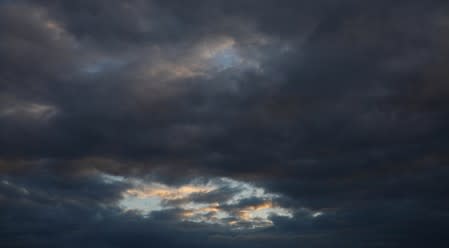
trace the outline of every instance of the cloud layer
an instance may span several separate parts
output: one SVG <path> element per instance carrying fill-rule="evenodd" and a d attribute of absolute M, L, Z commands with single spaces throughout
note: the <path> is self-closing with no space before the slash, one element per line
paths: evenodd
<path fill-rule="evenodd" d="M 447 247 L 449 243 L 448 161 L 449 89 L 447 68 L 449 55 L 449 7 L 447 1 L 352 1 L 199 0 L 195 1 L 159 0 L 25 1 L 0 1 L 0 242 L 6 247 L 274 247 Z"/>

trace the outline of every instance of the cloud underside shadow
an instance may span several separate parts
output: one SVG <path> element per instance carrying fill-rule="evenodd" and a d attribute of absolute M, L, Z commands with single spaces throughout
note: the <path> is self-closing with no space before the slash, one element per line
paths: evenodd
<path fill-rule="evenodd" d="M 448 177 L 449 76 L 447 69 L 449 54 L 449 4 L 445 1 L 365 1 L 345 0 L 292 1 L 256 0 L 240 1 L 208 0 L 189 1 L 163 0 L 21 1 L 0 1 L 0 242 L 7 247 L 147 247 L 296 247 L 447 247 L 449 224 Z"/>

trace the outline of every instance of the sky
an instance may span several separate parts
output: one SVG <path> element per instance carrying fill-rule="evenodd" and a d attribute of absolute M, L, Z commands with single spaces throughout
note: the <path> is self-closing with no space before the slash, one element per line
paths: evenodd
<path fill-rule="evenodd" d="M 441 0 L 367 0 L 97 0 L 0 0 L 0 247 L 58 247 L 113 248 L 117 247 L 250 248 L 342 248 L 449 247 L 449 2 Z"/>

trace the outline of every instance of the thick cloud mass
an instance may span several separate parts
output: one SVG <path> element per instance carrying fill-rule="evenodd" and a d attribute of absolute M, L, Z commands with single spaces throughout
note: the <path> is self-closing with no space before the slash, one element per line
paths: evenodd
<path fill-rule="evenodd" d="M 445 1 L 398 1 L 200 0 L 190 1 L 172 0 L 0 1 L 0 243 L 2 247 L 377 247 L 449 247 L 449 72 L 449 4 Z"/>

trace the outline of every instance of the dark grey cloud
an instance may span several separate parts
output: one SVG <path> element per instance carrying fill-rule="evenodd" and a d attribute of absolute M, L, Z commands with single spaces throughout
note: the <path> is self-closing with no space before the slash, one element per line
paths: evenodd
<path fill-rule="evenodd" d="M 182 247 L 272 247 L 422 247 L 447 247 L 448 189 L 449 92 L 447 67 L 449 28 L 448 4 L 444 1 L 281 1 L 157 1 L 0 1 L 0 114 L 1 242 L 7 247 L 51 247 L 88 245 L 98 247 L 147 246 Z M 251 182 L 281 196 L 278 203 L 296 210 L 293 219 L 273 217 L 274 226 L 261 230 L 235 232 L 222 227 L 197 223 L 179 222 L 177 209 L 152 214 L 149 218 L 123 212 L 116 206 L 128 184 L 102 181 L 100 173 L 159 181 L 172 185 L 182 185 L 194 178 L 225 177 Z M 191 195 L 188 200 L 200 203 L 224 201 L 236 192 L 224 187 L 212 193 Z M 311 217 L 307 209 L 324 212 L 317 218 Z"/>

